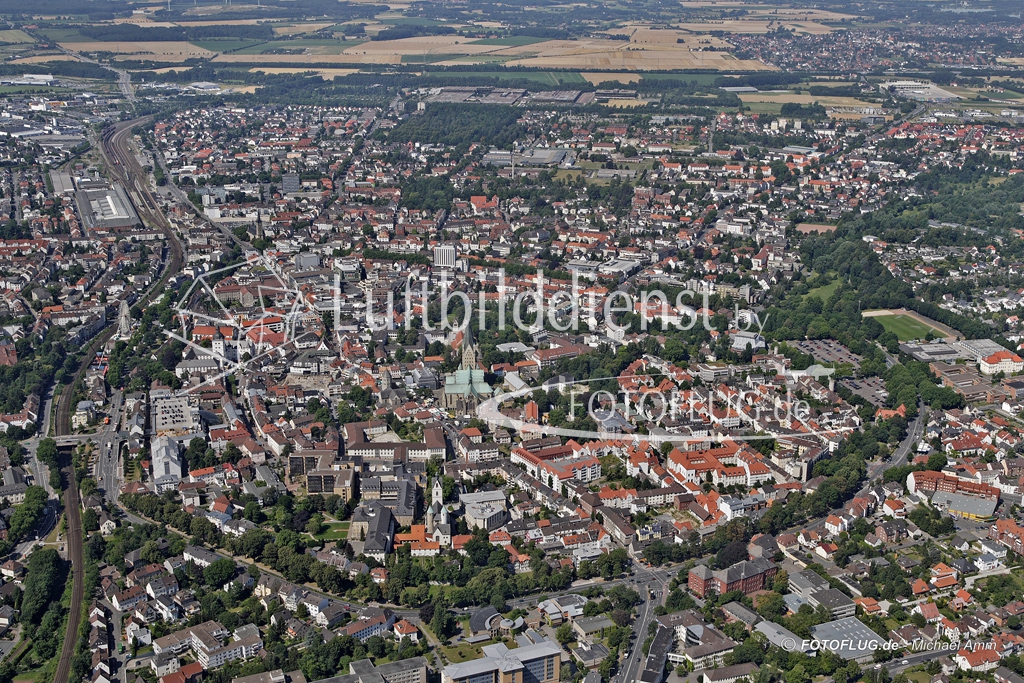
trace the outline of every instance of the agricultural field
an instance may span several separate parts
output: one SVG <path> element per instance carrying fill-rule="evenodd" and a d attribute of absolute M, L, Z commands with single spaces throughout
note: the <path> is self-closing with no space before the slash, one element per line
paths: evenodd
<path fill-rule="evenodd" d="M 287 68 L 291 64 L 329 68 L 361 65 L 434 64 L 460 66 L 469 64 L 518 66 L 542 69 L 562 69 L 593 74 L 580 82 L 597 82 L 617 80 L 600 72 L 619 74 L 619 82 L 626 83 L 637 80 L 629 74 L 652 71 L 700 70 L 742 72 L 773 69 L 756 60 L 738 60 L 730 51 L 734 46 L 718 36 L 666 26 L 660 28 L 646 24 L 630 23 L 608 30 L 607 36 L 581 37 L 573 40 L 520 36 L 475 37 L 448 33 L 403 37 L 387 40 L 344 39 L 345 24 L 360 24 L 367 35 L 374 36 L 389 29 L 446 27 L 457 30 L 505 31 L 501 22 L 446 23 L 428 18 L 403 16 L 401 11 L 391 10 L 361 19 L 341 21 L 272 21 L 262 25 L 271 27 L 274 37 L 220 37 L 208 30 L 212 27 L 259 26 L 258 19 L 212 19 L 211 8 L 196 7 L 187 11 L 187 20 L 174 22 L 151 21 L 146 17 L 134 17 L 127 22 L 138 26 L 204 29 L 203 37 L 189 41 L 121 41 L 93 39 L 73 27 L 53 26 L 40 29 L 40 34 L 68 49 L 86 53 L 113 53 L 117 60 L 135 59 L 171 63 L 195 59 L 260 66 L 269 65 Z M 808 10 L 802 17 L 818 16 Z"/>
<path fill-rule="evenodd" d="M 829 26 L 816 22 L 807 21 L 803 22 L 779 21 L 768 19 L 755 20 L 747 19 L 738 19 L 736 20 L 711 20 L 704 22 L 685 22 L 675 25 L 679 28 L 695 33 L 704 33 L 712 31 L 720 31 L 733 33 L 756 34 L 764 34 L 775 31 L 781 28 L 797 33 L 816 35 L 831 33 L 833 29 Z"/>
<path fill-rule="evenodd" d="M 300 74 L 313 73 L 320 76 L 325 80 L 333 80 L 338 77 L 343 77 L 354 73 L 358 73 L 360 69 L 332 68 L 320 68 L 312 69 L 280 67 L 258 67 L 249 70 L 250 73 L 281 74 Z"/>
<path fill-rule="evenodd" d="M 199 40 L 192 41 L 191 44 L 208 51 L 215 52 L 231 52 L 250 48 L 257 45 L 265 44 L 265 41 L 254 39 L 239 39 L 225 38 L 223 39 Z"/>
<path fill-rule="evenodd" d="M 619 73 L 608 73 L 586 72 L 579 75 L 583 78 L 594 85 L 609 81 L 614 81 L 624 85 L 638 82 L 642 76 L 637 74 Z"/>
<path fill-rule="evenodd" d="M 108 42 L 98 41 L 86 42 L 60 42 L 61 47 L 83 53 L 112 53 L 116 55 L 115 60 L 141 57 L 147 59 L 169 62 L 175 62 L 198 58 L 203 59 L 212 58 L 216 53 L 184 41 L 160 41 L 144 42 L 112 41 Z"/>
<path fill-rule="evenodd" d="M 759 92 L 755 93 L 739 93 L 738 95 L 745 104 L 750 103 L 784 104 L 791 103 L 804 105 L 817 103 L 822 106 L 845 107 L 879 107 L 876 103 L 852 97 L 828 96 L 816 96 L 804 93 L 782 92 Z"/>
<path fill-rule="evenodd" d="M 596 68 L 623 71 L 635 71 L 698 68 L 741 70 L 765 70 L 770 68 L 759 62 L 738 60 L 728 53 L 691 51 L 684 46 L 659 44 L 637 44 L 605 39 L 550 40 L 512 45 L 499 44 L 486 40 L 469 40 L 459 35 L 440 35 L 365 42 L 347 42 L 327 40 L 297 40 L 267 43 L 216 56 L 213 61 L 256 64 L 271 60 L 282 63 L 322 64 L 479 63 L 483 64 L 501 62 L 514 66 L 592 71 Z M 267 55 L 273 51 L 288 51 L 284 54 Z"/>
<path fill-rule="evenodd" d="M 34 39 L 23 31 L 19 30 L 0 30 L 0 43 L 17 44 L 25 44 L 35 42 Z"/>

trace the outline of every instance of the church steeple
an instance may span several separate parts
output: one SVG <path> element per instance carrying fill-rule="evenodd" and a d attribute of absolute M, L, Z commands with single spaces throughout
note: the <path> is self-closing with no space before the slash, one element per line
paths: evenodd
<path fill-rule="evenodd" d="M 466 370 L 478 369 L 477 351 L 472 332 L 472 324 L 467 324 L 464 333 L 462 345 L 461 369 Z"/>

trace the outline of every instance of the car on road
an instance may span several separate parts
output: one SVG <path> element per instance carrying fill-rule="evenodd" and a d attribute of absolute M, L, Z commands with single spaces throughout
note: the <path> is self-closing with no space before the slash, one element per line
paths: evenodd
<path fill-rule="evenodd" d="M 900 662 L 902 664 L 900 665 L 905 665 L 909 663 L 908 660 L 905 659 Z"/>

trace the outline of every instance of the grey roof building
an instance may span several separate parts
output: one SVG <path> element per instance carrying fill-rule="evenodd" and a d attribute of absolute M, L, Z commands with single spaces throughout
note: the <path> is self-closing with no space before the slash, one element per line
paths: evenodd
<path fill-rule="evenodd" d="M 804 570 L 789 575 L 789 590 L 794 593 L 806 599 L 812 594 L 818 591 L 827 589 L 830 587 L 827 581 L 811 570 Z"/>
<path fill-rule="evenodd" d="M 82 189 L 77 192 L 75 198 L 83 222 L 89 231 L 106 231 L 114 229 L 126 229 L 137 226 L 141 226 L 141 222 L 123 188 L 119 184 L 111 188 L 97 189 Z"/>
<path fill-rule="evenodd" d="M 823 590 L 812 593 L 808 598 L 808 603 L 813 607 L 821 606 L 828 610 L 831 618 L 835 620 L 854 616 L 856 611 L 856 606 L 852 599 L 837 589 L 832 588 L 828 588 Z"/>
<path fill-rule="evenodd" d="M 734 683 L 741 679 L 751 679 L 759 669 L 758 665 L 748 662 L 706 671 L 703 675 L 705 679 L 706 683 Z"/>
<path fill-rule="evenodd" d="M 368 659 L 351 662 L 349 666 L 349 674 L 322 679 L 313 683 L 427 683 L 427 660 L 423 657 L 414 657 L 376 666 Z"/>
<path fill-rule="evenodd" d="M 976 519 L 987 519 L 993 516 L 998 503 L 990 499 L 943 491 L 936 491 L 931 500 L 933 506 L 954 516 Z"/>
<path fill-rule="evenodd" d="M 803 639 L 787 629 L 776 623 L 768 621 L 762 621 L 755 626 L 755 630 L 764 635 L 768 642 L 787 651 L 800 651 L 810 656 L 814 656 L 815 652 L 808 644 L 805 648 Z"/>
<path fill-rule="evenodd" d="M 354 510 L 351 527 L 357 529 L 357 533 L 361 533 L 364 537 L 363 553 L 381 561 L 391 550 L 395 526 L 395 521 L 390 509 L 379 501 L 370 501 Z"/>
<path fill-rule="evenodd" d="M 752 627 L 761 621 L 761 617 L 754 612 L 738 602 L 733 601 L 726 604 L 721 608 L 728 618 L 744 623 L 748 628 Z"/>
<path fill-rule="evenodd" d="M 855 617 L 849 617 L 812 627 L 812 635 L 814 639 L 832 642 L 836 641 L 840 647 L 831 651 L 845 659 L 861 662 L 871 662 L 875 651 L 885 641 Z"/>

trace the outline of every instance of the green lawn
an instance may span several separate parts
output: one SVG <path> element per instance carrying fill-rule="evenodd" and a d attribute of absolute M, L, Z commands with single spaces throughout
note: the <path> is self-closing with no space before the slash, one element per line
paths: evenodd
<path fill-rule="evenodd" d="M 808 296 L 815 296 L 819 298 L 826 303 L 838 288 L 840 284 L 840 280 L 835 278 L 831 283 L 814 288 L 808 292 Z"/>
<path fill-rule="evenodd" d="M 450 663 L 457 663 L 480 658 L 482 655 L 481 647 L 499 642 L 494 639 L 475 644 L 471 644 L 463 642 L 450 646 L 441 648 L 443 655 L 447 658 Z M 513 641 L 505 641 L 507 647 L 514 649 L 518 645 Z"/>
<path fill-rule="evenodd" d="M 887 315 L 874 318 L 883 326 L 885 330 L 893 332 L 901 342 L 917 339 L 923 339 L 930 331 L 935 333 L 941 335 L 938 331 L 912 317 L 905 315 Z"/>
<path fill-rule="evenodd" d="M 782 103 L 750 102 L 749 103 L 744 103 L 744 108 L 754 113 L 777 114 L 781 113 Z"/>
<path fill-rule="evenodd" d="M 322 534 L 318 536 L 318 540 L 330 541 L 337 540 L 341 540 L 347 538 L 350 526 L 350 522 L 344 521 L 342 522 L 334 522 L 326 524 L 327 529 Z"/>
<path fill-rule="evenodd" d="M 915 683 L 930 683 L 931 676 L 925 672 L 921 671 L 916 672 L 911 672 L 906 674 L 907 678 Z"/>

